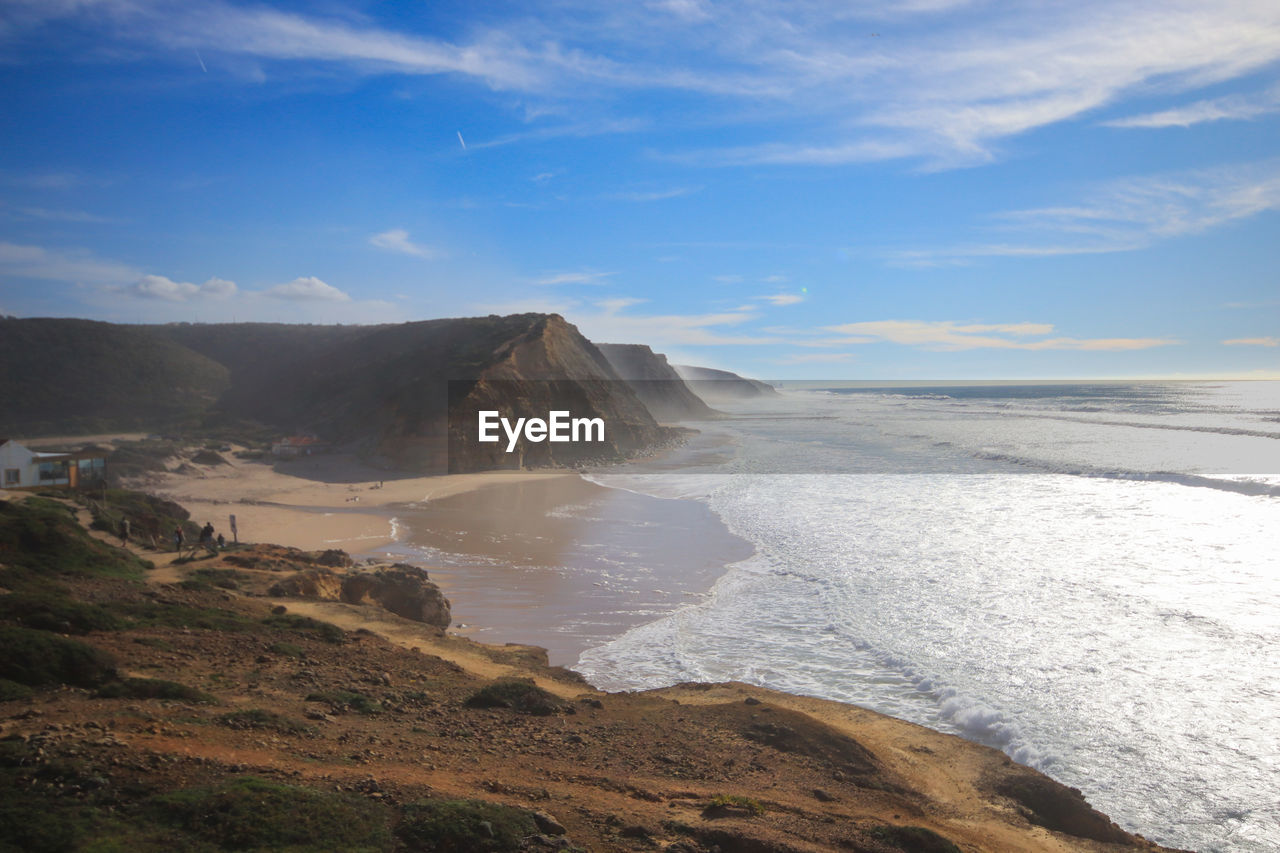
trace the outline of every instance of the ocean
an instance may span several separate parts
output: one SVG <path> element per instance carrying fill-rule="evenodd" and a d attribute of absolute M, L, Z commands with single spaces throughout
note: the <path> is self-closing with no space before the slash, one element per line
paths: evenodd
<path fill-rule="evenodd" d="M 1186 382 L 845 388 L 785 392 L 775 400 L 735 406 L 733 420 L 699 424 L 703 434 L 673 459 L 592 474 L 593 482 L 635 494 L 700 501 L 755 550 L 727 568 L 705 596 L 584 651 L 574 666 L 602 689 L 642 689 L 693 680 L 737 680 L 856 704 L 987 744 L 1076 788 L 1124 827 L 1167 845 L 1206 851 L 1280 851 L 1280 382 Z"/>

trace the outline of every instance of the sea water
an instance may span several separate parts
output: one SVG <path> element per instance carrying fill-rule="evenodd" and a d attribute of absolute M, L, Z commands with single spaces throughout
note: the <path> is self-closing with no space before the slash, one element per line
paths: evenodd
<path fill-rule="evenodd" d="M 679 465 L 601 472 L 592 479 L 615 488 L 705 502 L 737 534 L 754 544 L 755 555 L 730 566 L 706 598 L 584 652 L 575 667 L 602 689 L 641 689 L 692 680 L 738 680 L 857 704 L 993 746 L 1075 788 L 1124 827 L 1165 844 L 1207 851 L 1280 851 L 1280 383 L 1222 383 L 995 385 L 789 391 L 772 400 L 740 405 L 730 421 L 708 422 Z"/>

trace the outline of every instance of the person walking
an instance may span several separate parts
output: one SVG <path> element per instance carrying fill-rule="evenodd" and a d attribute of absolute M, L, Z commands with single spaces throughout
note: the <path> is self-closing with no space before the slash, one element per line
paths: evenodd
<path fill-rule="evenodd" d="M 181 524 L 175 526 L 173 533 L 174 548 L 175 552 L 181 553 L 182 547 L 185 542 L 185 537 Z"/>
<path fill-rule="evenodd" d="M 129 541 L 131 530 L 131 525 L 128 518 L 122 518 L 119 527 L 119 534 L 122 546 L 127 546 Z"/>

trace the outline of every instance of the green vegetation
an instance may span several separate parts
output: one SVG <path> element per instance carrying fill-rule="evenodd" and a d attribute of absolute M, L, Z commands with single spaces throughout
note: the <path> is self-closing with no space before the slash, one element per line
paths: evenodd
<path fill-rule="evenodd" d="M 121 681 L 109 683 L 100 688 L 96 695 L 101 698 L 150 699 L 172 700 L 197 703 L 212 704 L 217 701 L 212 695 L 180 683 L 159 679 L 137 678 L 127 678 Z"/>
<path fill-rule="evenodd" d="M 43 589 L 37 589 L 30 582 L 24 590 L 0 597 L 0 620 L 11 621 L 26 627 L 62 633 L 83 635 L 93 631 L 118 630 L 121 626 L 121 620 L 109 610 L 101 606 L 82 602 L 70 598 L 67 590 L 59 585 L 49 584 Z"/>
<path fill-rule="evenodd" d="M 328 643 L 340 644 L 346 641 L 346 632 L 336 625 L 307 617 L 291 614 L 271 614 L 262 621 L 271 628 L 312 635 Z"/>
<path fill-rule="evenodd" d="M 538 832 L 531 814 L 518 808 L 473 800 L 433 800 L 406 805 L 403 809 L 403 817 L 396 833 L 411 849 L 439 853 L 507 853 L 521 850 L 523 839 Z"/>
<path fill-rule="evenodd" d="M 721 814 L 738 812 L 753 816 L 759 816 L 765 814 L 765 806 L 757 800 L 741 795 L 721 794 L 713 797 L 704 810 L 704 814 L 711 813 L 717 813 Z"/>
<path fill-rule="evenodd" d="M 300 658 L 304 656 L 304 650 L 299 646 L 295 644 L 287 642 L 278 642 L 272 644 L 268 650 L 274 653 L 283 655 L 294 658 Z"/>
<path fill-rule="evenodd" d="M 360 693 L 343 689 L 330 691 L 316 692 L 306 695 L 306 701 L 328 703 L 334 713 L 341 713 L 348 710 L 363 714 L 370 714 L 379 713 L 383 710 L 381 704 L 372 698 Z"/>
<path fill-rule="evenodd" d="M 105 652 L 80 642 L 64 638 L 42 631 L 10 626 L 0 626 L 0 677 L 29 686 L 66 684 L 83 687 L 95 687 L 115 678 L 116 672 L 114 659 Z"/>
<path fill-rule="evenodd" d="M 391 847 L 387 807 L 363 799 L 260 780 L 249 776 L 214 787 L 190 789 L 154 797 L 151 812 L 156 821 L 178 828 L 225 850 L 324 851 L 385 851 Z"/>
<path fill-rule="evenodd" d="M 244 580 L 246 576 L 241 572 L 234 569 L 201 568 L 195 570 L 190 578 L 179 584 L 186 589 L 203 589 L 216 588 L 230 590 L 238 590 L 240 582 Z"/>
<path fill-rule="evenodd" d="M 190 513 L 177 503 L 141 492 L 121 489 L 109 489 L 104 492 L 96 490 L 81 496 L 93 515 L 92 527 L 115 535 L 119 533 L 121 520 L 126 518 L 130 521 L 131 537 L 135 540 L 167 549 L 172 546 L 173 529 L 177 526 L 181 526 L 188 541 L 193 542 L 198 539 L 200 526 L 190 520 Z"/>
<path fill-rule="evenodd" d="M 272 711 L 260 709 L 243 709 L 224 714 L 219 717 L 219 722 L 228 727 L 239 730 L 248 729 L 268 730 L 290 735 L 304 735 L 312 733 L 311 727 Z"/>
<path fill-rule="evenodd" d="M 227 368 L 163 337 L 148 327 L 118 325 L 79 319 L 0 318 L 0 360 L 7 368 L 0 377 L 0 391 L 6 400 L 22 401 L 22 406 L 9 406 L 0 412 L 0 434 L 73 434 L 128 429 L 153 429 L 155 424 L 178 425 L 194 423 L 230 384 Z"/>
<path fill-rule="evenodd" d="M 879 841 L 892 845 L 905 853 L 961 853 L 960 848 L 946 838 L 927 828 L 916 826 L 900 826 L 886 825 L 873 828 L 869 834 Z"/>
<path fill-rule="evenodd" d="M 8 679 L 0 678 L 0 702 L 7 701 L 19 701 L 28 699 L 32 697 L 34 692 L 30 687 Z"/>
<path fill-rule="evenodd" d="M 522 713 L 538 716 L 547 716 L 562 711 L 565 706 L 556 696 L 537 686 L 531 679 L 503 678 L 495 681 L 479 689 L 466 700 L 465 705 L 472 708 L 507 708 Z"/>
<path fill-rule="evenodd" d="M 234 611 L 217 608 L 202 608 L 146 601 L 142 602 L 128 602 L 115 605 L 114 609 L 128 619 L 131 626 L 140 627 L 157 627 L 182 628 L 237 632 L 251 631 L 256 624 L 252 619 Z"/>
<path fill-rule="evenodd" d="M 42 581 L 49 576 L 82 575 L 139 579 L 148 564 L 129 553 L 93 539 L 77 522 L 71 508 L 53 500 L 33 497 L 23 501 L 0 501 L 0 564 L 8 567 L 2 576 L 7 587 L 16 588 L 15 580 L 34 579 Z"/>

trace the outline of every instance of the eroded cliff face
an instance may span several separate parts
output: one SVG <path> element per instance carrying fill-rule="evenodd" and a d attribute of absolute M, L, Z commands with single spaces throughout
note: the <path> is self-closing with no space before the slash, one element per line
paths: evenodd
<path fill-rule="evenodd" d="M 675 372 L 683 379 L 693 392 L 705 401 L 710 403 L 778 396 L 774 387 L 766 383 L 744 377 L 728 371 L 688 365 L 672 365 Z"/>
<path fill-rule="evenodd" d="M 580 334 L 576 328 L 557 315 L 548 315 L 495 350 L 494 359 L 476 378 L 450 382 L 450 404 L 448 466 L 451 473 L 498 468 L 577 466 L 615 461 L 677 441 L 679 433 L 660 426 L 629 384 L 622 381 L 598 348 Z M 603 426 L 603 441 L 583 440 L 563 442 L 520 440 L 511 452 L 505 434 L 494 444 L 477 441 L 477 423 L 480 411 L 495 411 L 513 423 L 519 418 L 547 418 L 552 411 L 561 411 L 576 419 L 599 419 Z"/>
<path fill-rule="evenodd" d="M 599 344 L 598 348 L 619 376 L 629 384 L 654 417 L 663 422 L 715 418 L 718 414 L 688 387 L 664 355 L 656 353 L 647 345 L 635 344 Z"/>

